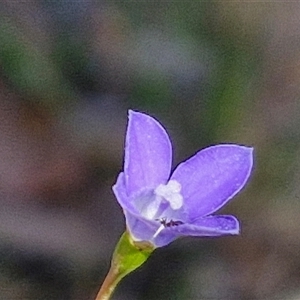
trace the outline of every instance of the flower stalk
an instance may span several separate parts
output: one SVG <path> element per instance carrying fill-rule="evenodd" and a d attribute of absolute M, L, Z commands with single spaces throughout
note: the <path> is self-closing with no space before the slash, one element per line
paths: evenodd
<path fill-rule="evenodd" d="M 121 236 L 121 237 L 117 245 L 112 258 L 110 269 L 95 299 L 96 300 L 109 300 L 118 284 L 125 276 L 133 271 L 144 263 L 155 249 L 153 245 L 147 242 L 137 242 L 133 241 L 127 231 Z"/>

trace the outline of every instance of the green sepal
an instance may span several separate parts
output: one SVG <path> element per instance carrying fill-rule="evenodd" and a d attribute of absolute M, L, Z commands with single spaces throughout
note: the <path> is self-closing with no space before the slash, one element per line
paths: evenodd
<path fill-rule="evenodd" d="M 155 248 L 154 245 L 148 242 L 142 242 L 144 241 L 139 242 L 133 241 L 129 233 L 126 230 L 121 237 L 116 247 L 113 255 L 111 264 L 111 268 L 117 276 L 119 280 L 118 281 L 142 265 L 148 258 Z"/>
<path fill-rule="evenodd" d="M 154 250 L 155 246 L 147 241 L 143 241 L 137 242 L 133 240 L 127 230 L 121 237 L 116 247 L 112 257 L 111 266 L 109 271 L 97 295 L 95 300 L 109 300 L 111 297 L 116 287 L 120 280 L 143 264 Z"/>

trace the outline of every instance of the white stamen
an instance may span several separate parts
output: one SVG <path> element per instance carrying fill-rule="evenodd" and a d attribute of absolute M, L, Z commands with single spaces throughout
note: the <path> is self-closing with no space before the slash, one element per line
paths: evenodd
<path fill-rule="evenodd" d="M 169 202 L 172 209 L 176 210 L 182 207 L 183 203 L 183 198 L 181 194 L 180 195 L 181 187 L 180 183 L 175 180 L 170 180 L 166 185 L 160 184 L 154 191 L 156 195 L 160 196 Z"/>
<path fill-rule="evenodd" d="M 153 238 L 156 238 L 158 235 L 165 227 L 162 223 L 160 226 L 153 236 Z"/>

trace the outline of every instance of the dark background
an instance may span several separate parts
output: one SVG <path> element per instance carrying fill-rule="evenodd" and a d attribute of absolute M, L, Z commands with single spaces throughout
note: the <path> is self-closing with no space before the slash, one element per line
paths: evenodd
<path fill-rule="evenodd" d="M 53 299 L 92 300 L 107 272 L 114 247 L 125 228 L 124 216 L 111 191 L 117 175 L 122 168 L 124 136 L 129 108 L 147 113 L 158 119 L 168 129 L 175 151 L 174 166 L 200 149 L 215 144 L 228 142 L 248 145 L 255 147 L 255 164 L 250 183 L 222 212 L 237 215 L 243 224 L 241 236 L 212 239 L 184 238 L 155 251 L 145 265 L 122 281 L 113 298 L 117 299 L 300 299 L 300 128 L 300 2 L 196 1 L 50 1 L 16 1 L 2 0 L 0 4 L 0 298 L 11 300 Z"/>

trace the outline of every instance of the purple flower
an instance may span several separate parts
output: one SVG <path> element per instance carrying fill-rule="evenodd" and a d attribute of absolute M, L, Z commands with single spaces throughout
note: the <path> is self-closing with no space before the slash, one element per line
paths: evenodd
<path fill-rule="evenodd" d="M 230 144 L 223 144 L 209 147 L 198 152 L 192 157 L 178 165 L 171 175 L 172 157 L 171 142 L 165 130 L 160 123 L 148 115 L 133 111 L 129 111 L 129 119 L 126 137 L 124 171 L 120 173 L 113 189 L 119 203 L 123 209 L 126 219 L 127 229 L 134 241 L 149 241 L 157 248 L 168 244 L 180 236 L 211 236 L 234 235 L 239 234 L 239 222 L 233 215 L 211 215 L 222 207 L 242 189 L 249 177 L 253 165 L 252 148 Z"/>

